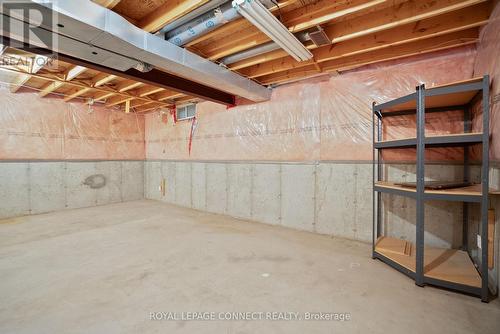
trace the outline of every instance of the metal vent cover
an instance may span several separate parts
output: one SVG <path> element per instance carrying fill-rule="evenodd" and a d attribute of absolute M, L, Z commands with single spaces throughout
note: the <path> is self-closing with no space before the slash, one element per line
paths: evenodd
<path fill-rule="evenodd" d="M 331 41 L 322 28 L 318 26 L 316 31 L 313 31 L 308 33 L 309 37 L 314 44 L 318 47 L 331 44 Z"/>

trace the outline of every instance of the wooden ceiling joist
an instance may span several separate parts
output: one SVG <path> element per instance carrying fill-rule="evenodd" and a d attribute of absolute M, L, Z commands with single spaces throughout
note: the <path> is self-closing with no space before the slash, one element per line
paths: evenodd
<path fill-rule="evenodd" d="M 392 29 L 405 25 L 411 27 L 410 23 L 415 23 L 414 29 L 418 30 L 422 30 L 426 28 L 420 27 L 420 23 L 431 18 L 448 13 L 450 13 L 450 17 L 442 17 L 447 20 L 451 18 L 452 22 L 438 22 L 444 32 L 445 30 L 444 26 L 455 27 L 461 29 L 460 24 L 464 30 L 470 24 L 475 24 L 483 19 L 488 20 L 485 15 L 489 16 L 491 9 L 491 2 L 486 3 L 482 0 L 447 0 L 440 2 L 430 2 L 427 0 L 415 0 L 417 1 L 405 2 L 396 7 L 391 8 L 391 15 L 384 15 L 383 11 L 371 13 L 354 17 L 354 18 L 327 26 L 325 29 L 330 39 L 334 41 L 333 46 L 327 46 L 320 48 L 322 54 L 331 47 L 333 51 L 328 53 L 335 53 L 338 43 L 365 36 L 369 36 L 366 40 L 373 38 L 377 38 L 379 34 L 385 30 Z M 275 69 L 278 69 L 277 63 L 287 59 L 287 54 L 282 50 L 277 50 L 268 53 L 240 61 L 229 66 L 232 70 L 240 70 L 246 67 L 257 65 L 269 67 L 264 62 L 271 62 Z M 301 65 L 290 65 L 290 63 L 284 63 L 282 70 L 286 70 Z M 459 14 L 453 15 L 455 9 Z M 241 73 L 246 74 L 244 69 Z M 467 18 L 468 14 L 472 17 Z M 359 48 L 364 47 L 361 44 Z M 313 52 L 317 58 L 318 56 Z"/>
<path fill-rule="evenodd" d="M 22 74 L 35 78 L 45 80 L 49 82 L 62 82 L 67 85 L 75 87 L 69 94 L 65 94 L 68 98 L 71 97 L 68 101 L 76 97 L 80 96 L 89 92 L 95 91 L 97 93 L 91 96 L 96 100 L 101 100 L 110 97 L 123 98 L 125 102 L 125 100 L 130 99 L 137 99 L 148 102 L 153 101 L 166 106 L 171 104 L 166 102 L 161 101 L 148 97 L 142 97 L 138 96 L 125 92 L 119 92 L 116 90 L 110 88 L 96 87 L 82 82 L 72 81 L 65 81 L 59 77 L 55 75 L 45 74 L 36 74 L 26 73 L 19 70 L 1 67 L 0 68 L 1 70 Z"/>
<path fill-rule="evenodd" d="M 117 76 L 112 74 L 104 73 L 100 73 L 93 78 L 92 79 L 92 86 L 95 87 L 99 87 L 108 83 L 113 80 L 117 78 Z"/>
<path fill-rule="evenodd" d="M 71 101 L 71 100 L 81 96 L 85 94 L 91 90 L 91 88 L 89 87 L 87 88 L 79 88 L 75 89 L 64 97 L 64 101 L 67 102 Z"/>
<path fill-rule="evenodd" d="M 109 107 L 124 103 L 124 102 L 133 100 L 135 98 L 132 96 L 124 96 L 119 95 L 109 98 L 106 102 L 106 106 Z"/>
<path fill-rule="evenodd" d="M 31 76 L 30 74 L 36 74 L 47 64 L 48 58 L 40 55 L 35 55 L 31 60 L 30 69 L 30 73 L 25 73 L 19 72 L 17 76 L 13 81 L 10 89 L 12 93 L 16 92 L 22 87 L 30 80 Z"/>
<path fill-rule="evenodd" d="M 160 87 L 150 86 L 144 86 L 146 87 L 141 87 L 141 88 L 137 90 L 136 95 L 141 96 L 141 97 L 148 96 L 153 94 L 158 93 L 164 90 L 164 89 Z"/>
<path fill-rule="evenodd" d="M 159 30 L 169 23 L 178 18 L 184 15 L 194 9 L 208 2 L 208 0 L 169 0 L 150 14 L 140 20 L 138 26 L 143 29 L 150 32 L 155 32 Z"/>
<path fill-rule="evenodd" d="M 430 0 L 416 0 L 412 1 L 407 1 L 389 9 L 384 9 L 364 15 L 355 17 L 351 20 L 342 21 L 337 23 L 333 23 L 325 27 L 325 32 L 333 43 L 335 43 L 397 27 L 410 23 L 433 17 L 471 6 L 481 3 L 486 2 L 486 0 L 442 0 L 438 1 Z M 387 10 L 390 10 L 390 15 L 387 14 Z"/>
<path fill-rule="evenodd" d="M 378 50 L 358 54 L 331 60 L 321 63 L 323 71 L 327 72 L 351 69 L 359 66 L 417 55 L 457 47 L 469 45 L 477 42 L 479 35 L 479 28 L 472 28 L 467 30 L 434 37 L 423 40 L 392 46 Z M 318 73 L 313 64 L 305 67 L 290 70 L 259 77 L 259 81 L 265 84 L 274 84 L 287 82 L 304 78 Z"/>
<path fill-rule="evenodd" d="M 312 50 L 315 61 L 320 63 L 330 60 L 380 49 L 391 46 L 420 40 L 449 33 L 468 29 L 481 26 L 487 23 L 491 9 L 489 3 L 483 3 L 472 7 L 463 9 L 402 26 L 372 35 L 367 35 L 331 45 L 325 46 Z M 303 67 L 310 65 L 313 61 L 305 62 L 297 62 L 293 58 L 288 56 L 242 69 L 239 72 L 244 75 L 253 78 L 278 72 Z"/>
<path fill-rule="evenodd" d="M 119 92 L 125 92 L 143 85 L 143 83 L 137 81 L 131 80 L 125 80 L 117 84 L 116 89 Z"/>
<path fill-rule="evenodd" d="M 44 86 L 40 89 L 39 95 L 40 97 L 44 97 L 51 93 L 55 91 L 64 85 L 64 82 L 65 81 L 70 81 L 74 79 L 87 70 L 87 68 L 82 66 L 72 66 L 66 70 L 63 76 L 64 80 L 64 81 L 61 81 L 49 82 Z"/>
<path fill-rule="evenodd" d="M 356 0 L 341 2 L 326 0 L 321 0 L 313 4 L 299 8 L 290 12 L 283 14 L 283 24 L 292 32 L 299 32 L 341 17 L 346 16 L 376 5 L 386 2 L 386 0 Z M 215 60 L 231 54 L 245 50 L 252 47 L 257 46 L 270 41 L 269 37 L 258 30 L 254 26 L 238 34 L 230 39 L 224 37 L 220 40 L 212 43 L 206 48 L 201 48 L 201 51 L 210 59 Z"/>

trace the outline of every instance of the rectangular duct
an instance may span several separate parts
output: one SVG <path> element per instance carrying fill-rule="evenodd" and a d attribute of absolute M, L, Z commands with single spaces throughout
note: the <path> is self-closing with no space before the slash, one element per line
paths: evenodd
<path fill-rule="evenodd" d="M 19 13 L 1 13 L 5 16 L 10 16 L 25 24 L 37 25 L 40 33 L 55 36 L 57 40 L 55 52 L 121 71 L 126 71 L 135 67 L 142 62 L 150 64 L 154 67 L 174 75 L 235 95 L 257 102 L 269 100 L 271 93 L 269 89 L 193 53 L 166 41 L 133 25 L 119 15 L 88 0 L 70 1 L 55 1 L 48 3 L 42 0 L 31 0 L 31 4 L 44 15 L 54 15 L 56 22 L 50 26 L 42 26 L 31 17 L 26 17 Z M 1 35 L 9 38 L 22 41 L 25 36 L 20 36 L 21 32 L 7 31 L 2 27 Z M 29 40 L 30 44 L 36 45 L 41 43 L 35 40 Z M 6 1 L 2 0 L 2 11 Z"/>

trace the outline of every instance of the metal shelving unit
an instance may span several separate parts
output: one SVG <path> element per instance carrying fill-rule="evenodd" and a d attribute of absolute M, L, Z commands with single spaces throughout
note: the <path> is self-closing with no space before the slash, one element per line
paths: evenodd
<path fill-rule="evenodd" d="M 373 175 L 374 179 L 373 216 L 373 258 L 384 262 L 415 280 L 418 286 L 429 284 L 478 296 L 486 303 L 489 297 L 488 282 L 488 229 L 489 163 L 488 159 L 489 141 L 489 75 L 482 77 L 427 89 L 423 84 L 415 88 L 416 92 L 382 104 L 373 104 Z M 481 184 L 466 187 L 443 190 L 425 190 L 425 149 L 431 147 L 446 147 L 457 146 L 464 147 L 464 182 L 470 182 L 469 145 L 482 145 Z M 425 204 L 427 200 L 463 201 L 463 237 L 461 250 L 447 250 L 423 246 L 425 226 L 424 217 Z M 381 196 L 384 193 L 413 198 L 416 202 L 416 232 L 415 245 L 405 241 L 381 235 L 382 227 Z M 416 148 L 416 188 L 408 188 L 384 181 L 382 168 L 383 162 L 382 153 L 383 149 L 405 149 Z M 464 132 L 460 134 L 425 136 L 425 117 L 426 113 L 457 111 L 463 111 L 464 123 Z M 384 118 L 402 115 L 416 115 L 416 137 L 385 141 L 382 140 Z M 470 255 L 468 244 L 468 202 L 481 204 L 480 225 L 481 234 L 480 263 L 476 268 Z M 472 106 L 480 101 L 482 108 L 482 132 L 472 133 L 471 112 Z M 393 252 L 396 248 L 401 251 Z"/>

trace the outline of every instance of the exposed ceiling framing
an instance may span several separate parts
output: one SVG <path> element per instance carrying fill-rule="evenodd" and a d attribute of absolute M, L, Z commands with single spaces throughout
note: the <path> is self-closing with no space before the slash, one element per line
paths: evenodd
<path fill-rule="evenodd" d="M 265 85 L 280 84 L 326 73 L 346 70 L 369 64 L 473 44 L 478 40 L 480 28 L 488 22 L 495 0 L 284 0 L 276 0 L 277 6 L 270 9 L 292 33 L 306 32 L 321 26 L 332 44 L 318 47 L 310 41 L 305 42 L 306 46 L 315 56 L 311 61 L 298 62 L 281 49 L 268 52 L 229 64 L 229 69 Z M 41 97 L 57 94 L 65 95 L 64 100 L 87 99 L 105 101 L 107 106 L 124 105 L 128 101 L 133 110 L 143 112 L 199 98 L 196 94 L 187 95 L 168 89 L 168 80 L 160 81 L 156 78 L 160 73 L 151 72 L 142 74 L 141 81 L 133 77 L 139 73 L 119 73 L 62 58 L 56 72 L 43 68 L 6 68 L 18 74 L 11 90 L 16 91 L 24 85 L 38 90 Z M 222 58 L 271 42 L 268 37 L 241 17 L 203 35 L 183 46 L 203 57 L 216 62 Z M 92 0 L 97 3 L 121 15 L 137 26 L 149 32 L 155 32 L 189 12 L 205 4 L 209 0 L 151 0 L 146 2 L 130 0 Z M 7 48 L 1 57 L 12 56 Z"/>
<path fill-rule="evenodd" d="M 476 0 L 341 0 L 289 0 L 277 1 L 280 10 L 273 7 L 272 11 L 291 32 L 307 31 L 320 25 L 333 44 L 319 47 L 310 42 L 305 43 L 314 55 L 314 59 L 304 62 L 298 62 L 282 50 L 275 50 L 227 65 L 230 69 L 266 85 L 281 83 L 332 71 L 340 71 L 376 62 L 472 44 L 478 40 L 479 28 L 487 23 L 495 1 Z M 270 42 L 269 38 L 241 17 L 188 43 L 185 47 L 198 54 L 213 61 Z M 126 16 L 128 11 L 124 5 L 119 13 Z"/>

